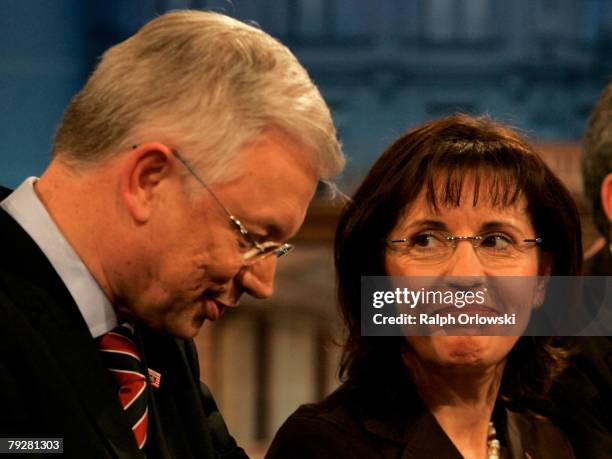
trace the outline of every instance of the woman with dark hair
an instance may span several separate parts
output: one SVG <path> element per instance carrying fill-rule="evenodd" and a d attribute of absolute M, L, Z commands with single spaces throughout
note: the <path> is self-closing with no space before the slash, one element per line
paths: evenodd
<path fill-rule="evenodd" d="M 321 403 L 301 406 L 280 429 L 268 453 L 267 458 L 392 458 L 574 458 L 571 446 L 559 429 L 538 413 L 544 412 L 546 392 L 565 366 L 566 352 L 547 337 L 492 336 L 435 336 L 377 337 L 361 335 L 361 276 L 567 276 L 580 274 L 582 252 L 578 211 L 567 190 L 520 135 L 489 119 L 457 115 L 431 122 L 404 134 L 379 158 L 342 213 L 336 235 L 335 250 L 339 305 L 347 330 L 340 370 L 343 385 Z"/>

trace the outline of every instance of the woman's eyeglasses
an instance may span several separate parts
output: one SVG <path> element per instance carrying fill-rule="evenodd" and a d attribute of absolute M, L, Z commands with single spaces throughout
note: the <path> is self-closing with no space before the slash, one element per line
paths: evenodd
<path fill-rule="evenodd" d="M 544 241 L 540 238 L 516 240 L 512 237 L 502 232 L 491 232 L 483 233 L 472 236 L 455 236 L 443 231 L 423 231 L 409 238 L 388 240 L 391 249 L 401 253 L 415 262 L 425 264 L 433 264 L 445 261 L 451 257 L 459 242 L 464 241 L 470 242 L 482 262 L 486 264 L 497 265 L 508 264 L 522 259 L 529 249 L 542 245 Z"/>

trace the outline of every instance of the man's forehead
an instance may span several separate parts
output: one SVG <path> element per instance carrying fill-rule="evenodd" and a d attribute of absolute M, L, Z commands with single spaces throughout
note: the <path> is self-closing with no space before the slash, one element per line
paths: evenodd
<path fill-rule="evenodd" d="M 232 167 L 243 173 L 255 173 L 260 172 L 265 174 L 279 172 L 291 168 L 297 168 L 302 169 L 316 176 L 314 155 L 310 149 L 284 132 L 276 129 L 271 129 L 264 132 L 244 145 L 232 160 Z M 270 168 L 275 165 L 275 169 Z"/>
<path fill-rule="evenodd" d="M 281 174 L 271 170 L 275 166 L 262 170 L 246 170 L 230 181 L 214 186 L 215 190 L 231 212 L 245 224 L 248 229 L 262 233 L 276 233 L 285 238 L 295 233 L 303 221 L 308 206 L 315 192 L 317 181 L 313 176 L 297 168 L 291 168 Z"/>

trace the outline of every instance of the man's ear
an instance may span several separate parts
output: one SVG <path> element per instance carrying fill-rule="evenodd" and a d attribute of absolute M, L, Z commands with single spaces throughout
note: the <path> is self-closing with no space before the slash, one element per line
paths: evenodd
<path fill-rule="evenodd" d="M 164 144 L 153 142 L 135 146 L 127 155 L 122 164 L 120 183 L 120 192 L 127 209 L 134 220 L 140 223 L 146 222 L 149 218 L 159 193 L 159 186 L 166 177 L 170 174 L 173 162 L 172 150 Z"/>
<path fill-rule="evenodd" d="M 602 206 L 603 210 L 607 217 L 608 221 L 612 223 L 612 171 L 604 179 L 601 186 L 600 194 Z"/>

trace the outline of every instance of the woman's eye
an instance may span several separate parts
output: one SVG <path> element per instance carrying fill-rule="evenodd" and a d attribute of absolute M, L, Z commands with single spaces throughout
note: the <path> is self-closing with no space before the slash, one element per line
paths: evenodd
<path fill-rule="evenodd" d="M 509 236 L 502 234 L 491 234 L 482 236 L 483 239 L 481 245 L 482 247 L 487 248 L 498 250 L 505 250 L 511 248 L 513 244 L 513 240 Z"/>
<path fill-rule="evenodd" d="M 424 247 L 428 245 L 432 236 L 425 234 L 421 234 L 413 238 L 413 245 Z"/>
<path fill-rule="evenodd" d="M 411 239 L 411 246 L 418 248 L 433 248 L 441 245 L 441 241 L 433 234 L 429 233 L 422 233 L 415 236 Z"/>

